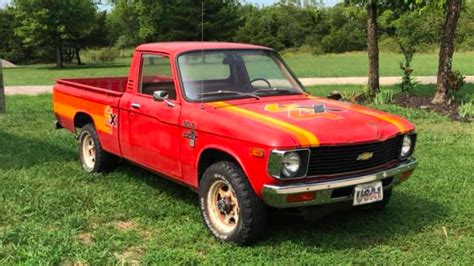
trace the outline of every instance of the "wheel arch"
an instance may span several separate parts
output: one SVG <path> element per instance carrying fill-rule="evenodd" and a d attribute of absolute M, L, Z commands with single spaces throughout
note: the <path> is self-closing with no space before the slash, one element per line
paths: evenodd
<path fill-rule="evenodd" d="M 245 175 L 246 175 L 247 179 L 254 189 L 253 185 L 251 181 L 248 177 L 248 175 L 244 165 L 237 154 L 230 150 L 226 148 L 221 147 L 217 147 L 211 146 L 213 147 L 207 147 L 201 150 L 198 158 L 197 169 L 197 184 L 199 184 L 204 173 L 207 168 L 214 163 L 221 161 L 230 161 L 234 163 L 241 168 Z"/>
<path fill-rule="evenodd" d="M 75 129 L 84 127 L 86 125 L 90 123 L 94 124 L 95 127 L 95 123 L 92 117 L 92 116 L 85 112 L 79 111 L 74 116 L 73 122 L 74 126 Z"/>

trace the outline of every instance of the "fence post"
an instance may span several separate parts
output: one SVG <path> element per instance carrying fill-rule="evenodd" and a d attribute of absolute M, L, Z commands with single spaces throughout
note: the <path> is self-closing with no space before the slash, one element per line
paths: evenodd
<path fill-rule="evenodd" d="M 0 113 L 4 113 L 6 109 L 5 106 L 5 92 L 3 80 L 3 64 L 1 59 L 0 62 Z"/>

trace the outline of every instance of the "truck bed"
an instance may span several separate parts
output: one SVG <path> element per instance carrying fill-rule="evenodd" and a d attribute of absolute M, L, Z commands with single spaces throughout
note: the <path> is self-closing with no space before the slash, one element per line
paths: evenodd
<path fill-rule="evenodd" d="M 65 79 L 61 79 L 56 81 L 56 85 L 64 85 L 71 88 L 80 89 L 102 93 L 112 94 L 113 95 L 118 96 L 122 95 L 125 91 L 127 86 L 128 77 L 102 77 L 100 78 L 87 78 Z"/>

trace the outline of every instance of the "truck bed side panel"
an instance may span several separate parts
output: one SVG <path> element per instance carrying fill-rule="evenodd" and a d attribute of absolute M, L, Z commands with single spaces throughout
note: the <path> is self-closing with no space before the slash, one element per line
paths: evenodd
<path fill-rule="evenodd" d="M 119 142 L 118 118 L 119 112 L 118 107 L 121 95 L 111 94 L 85 89 L 81 89 L 80 86 L 72 86 L 56 84 L 53 93 L 53 105 L 54 112 L 60 123 L 63 127 L 72 132 L 76 131 L 74 120 L 81 116 L 88 116 L 92 118 L 103 149 L 117 155 L 121 154 Z"/>

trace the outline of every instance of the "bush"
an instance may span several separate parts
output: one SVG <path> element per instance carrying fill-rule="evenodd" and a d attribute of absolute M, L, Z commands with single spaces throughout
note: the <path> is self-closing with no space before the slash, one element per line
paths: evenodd
<path fill-rule="evenodd" d="M 94 50 L 88 50 L 83 52 L 83 58 L 88 61 L 91 62 L 112 62 L 116 60 L 120 55 L 120 51 L 118 49 L 114 48 L 100 48 L 102 49 Z"/>
<path fill-rule="evenodd" d="M 411 62 L 413 58 L 414 51 L 415 50 L 411 47 L 404 46 L 404 44 L 400 43 L 400 49 L 401 49 L 404 56 L 405 61 L 404 63 L 400 63 L 400 68 L 403 72 L 402 81 L 400 85 L 401 91 L 405 93 L 409 93 L 410 92 L 416 87 L 417 83 L 415 79 L 411 74 L 413 73 L 413 69 L 411 67 Z"/>
<path fill-rule="evenodd" d="M 452 71 L 449 75 L 448 91 L 448 95 L 450 99 L 454 99 L 456 92 L 458 92 L 465 84 L 465 76 L 459 71 Z"/>
<path fill-rule="evenodd" d="M 385 36 L 381 38 L 378 44 L 379 45 L 379 49 L 381 52 L 392 53 L 397 53 L 400 51 L 399 46 L 399 45 L 395 39 L 391 37 L 387 37 Z"/>
<path fill-rule="evenodd" d="M 464 118 L 474 118 L 474 103 L 470 102 L 469 103 L 465 103 L 459 106 L 458 112 L 461 117 Z"/>
<path fill-rule="evenodd" d="M 392 102 L 393 101 L 394 93 L 392 90 L 383 90 L 381 91 L 375 95 L 373 102 L 376 104 L 387 104 Z"/>

